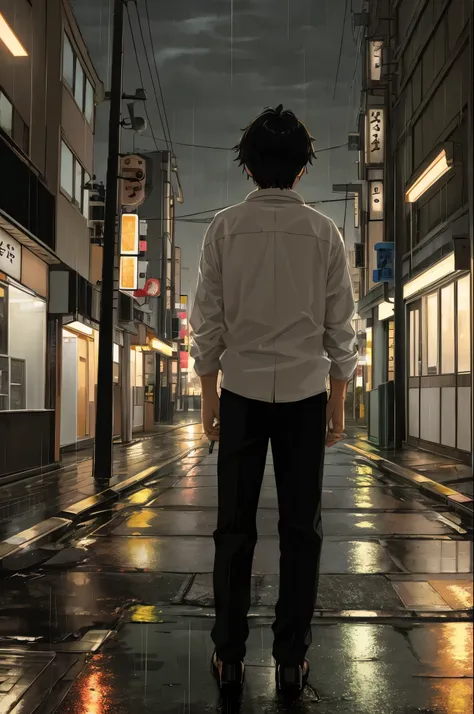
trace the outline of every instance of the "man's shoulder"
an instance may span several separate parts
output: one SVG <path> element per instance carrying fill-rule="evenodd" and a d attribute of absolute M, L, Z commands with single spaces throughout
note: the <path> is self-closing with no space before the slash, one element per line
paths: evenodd
<path fill-rule="evenodd" d="M 333 244 L 340 239 L 340 234 L 333 220 L 313 207 L 305 203 L 306 204 L 300 204 L 298 212 L 294 216 L 298 216 L 303 231 L 329 243 Z"/>
<path fill-rule="evenodd" d="M 206 245 L 214 242 L 230 234 L 235 230 L 238 223 L 247 210 L 247 203 L 245 201 L 231 205 L 216 212 L 207 230 L 205 240 Z"/>

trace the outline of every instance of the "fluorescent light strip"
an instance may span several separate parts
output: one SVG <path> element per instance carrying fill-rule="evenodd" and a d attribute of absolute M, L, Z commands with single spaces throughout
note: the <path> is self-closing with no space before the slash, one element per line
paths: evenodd
<path fill-rule="evenodd" d="M 414 203 L 432 186 L 446 173 L 451 169 L 451 165 L 448 162 L 445 148 L 443 149 L 416 181 L 406 190 L 406 202 L 410 203 Z"/>
<path fill-rule="evenodd" d="M 18 39 L 8 23 L 6 21 L 1 12 L 0 14 L 0 38 L 14 57 L 25 57 L 29 55 Z"/>
<path fill-rule="evenodd" d="M 449 255 L 410 281 L 404 286 L 403 291 L 404 299 L 407 299 L 416 294 L 424 290 L 430 286 L 436 283 L 455 271 L 455 258 L 454 252 Z"/>

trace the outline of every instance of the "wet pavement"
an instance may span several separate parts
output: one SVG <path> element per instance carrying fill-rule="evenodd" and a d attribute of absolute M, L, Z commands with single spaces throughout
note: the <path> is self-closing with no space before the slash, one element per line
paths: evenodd
<path fill-rule="evenodd" d="M 80 451 L 64 456 L 63 467 L 44 474 L 5 485 L 0 485 L 0 540 L 6 539 L 17 533 L 30 527 L 41 521 L 57 514 L 72 504 L 84 498 L 92 496 L 104 489 L 94 484 L 92 473 L 92 454 Z M 114 445 L 113 450 L 113 475 L 111 483 L 116 483 L 144 469 L 175 456 L 186 453 L 202 439 L 201 427 L 186 425 L 176 427 L 164 426 L 155 434 L 128 445 Z"/>
<path fill-rule="evenodd" d="M 213 533 L 216 519 L 216 454 L 209 456 L 201 445 L 201 427 L 192 427 L 184 437 L 168 434 L 163 450 L 196 446 L 190 454 L 106 508 L 102 506 L 56 542 L 6 559 L 0 597 L 0 712 L 80 714 L 155 712 L 166 714 L 238 711 L 237 705 L 220 701 L 208 671 L 211 654 Z M 291 711 L 358 714 L 401 713 L 466 714 L 472 710 L 472 523 L 424 495 L 365 464 L 342 445 L 327 452 L 323 501 L 324 542 L 319 596 L 315 610 L 311 686 Z M 243 714 L 287 711 L 274 693 L 270 626 L 278 588 L 277 512 L 271 453 L 268 458 L 258 518 L 260 536 L 254 561 L 247 682 L 240 708 Z M 141 444 L 141 454 L 116 460 L 117 471 L 127 471 L 137 458 L 142 469 L 152 460 L 151 450 Z"/>

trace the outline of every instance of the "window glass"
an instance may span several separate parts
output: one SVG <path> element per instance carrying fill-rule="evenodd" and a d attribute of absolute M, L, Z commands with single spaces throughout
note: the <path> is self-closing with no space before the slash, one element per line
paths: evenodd
<path fill-rule="evenodd" d="M 433 375 L 438 373 L 438 349 L 439 345 L 438 322 L 438 293 L 436 292 L 424 298 L 423 303 L 423 314 L 422 327 L 423 331 L 422 344 L 422 375 Z"/>
<path fill-rule="evenodd" d="M 368 327 L 366 330 L 366 391 L 368 392 L 372 390 L 372 376 L 373 378 L 372 369 L 373 342 L 373 335 L 372 328 Z"/>
<path fill-rule="evenodd" d="M 441 290 L 441 373 L 446 374 L 453 374 L 455 371 L 455 330 L 454 307 L 454 284 L 451 284 Z"/>
<path fill-rule="evenodd" d="M 11 103 L 7 97 L 0 91 L 0 126 L 7 134 L 11 136 L 12 132 L 13 118 L 13 108 Z"/>
<path fill-rule="evenodd" d="M 393 320 L 388 321 L 388 381 L 394 381 L 395 354 L 395 324 Z"/>
<path fill-rule="evenodd" d="M 76 57 L 75 68 L 75 73 L 74 96 L 76 101 L 82 112 L 83 111 L 84 101 L 84 79 L 85 81 L 84 73 L 82 67 L 80 63 Z"/>
<path fill-rule="evenodd" d="M 73 193 L 74 158 L 72 153 L 64 142 L 62 142 L 61 149 L 61 188 L 72 198 L 74 194 Z"/>
<path fill-rule="evenodd" d="M 10 408 L 45 409 L 45 388 L 46 322 L 46 302 L 12 286 L 9 289 L 9 321 L 10 325 L 9 338 L 10 378 Z"/>
<path fill-rule="evenodd" d="M 457 339 L 458 345 L 458 372 L 470 372 L 471 368 L 470 360 L 471 360 L 470 348 L 471 332 L 470 305 L 470 275 L 458 280 L 457 289 L 458 333 Z"/>
<path fill-rule="evenodd" d="M 74 171 L 75 177 L 74 192 L 74 196 L 75 202 L 82 211 L 82 181 L 83 171 L 82 167 L 77 160 L 74 160 Z"/>
<path fill-rule="evenodd" d="M 89 219 L 89 207 L 90 193 L 88 189 L 83 189 L 83 214 L 86 219 Z M 83 174 L 83 185 L 87 185 L 90 180 L 90 175 L 84 171 Z"/>
<path fill-rule="evenodd" d="M 136 356 L 136 387 L 139 388 L 143 387 L 143 359 L 142 352 L 138 352 Z"/>
<path fill-rule="evenodd" d="M 84 112 L 86 120 L 92 125 L 93 121 L 94 107 L 94 94 L 92 86 L 90 82 L 86 78 L 85 103 L 85 107 Z"/>
<path fill-rule="evenodd" d="M 29 128 L 17 111 L 15 110 L 13 113 L 13 132 L 12 137 L 15 142 L 25 154 L 29 154 Z"/>
<path fill-rule="evenodd" d="M 69 86 L 72 90 L 74 86 L 74 53 L 70 42 L 66 34 L 64 34 L 63 51 L 63 70 L 62 68 L 63 79 Z"/>
<path fill-rule="evenodd" d="M 419 309 L 415 309 L 410 312 L 410 377 L 416 377 L 420 376 L 419 361 L 420 357 L 419 352 L 420 333 L 419 318 Z"/>
<path fill-rule="evenodd" d="M 0 355 L 6 355 L 8 351 L 8 340 L 7 342 L 8 334 L 8 287 L 0 283 Z"/>

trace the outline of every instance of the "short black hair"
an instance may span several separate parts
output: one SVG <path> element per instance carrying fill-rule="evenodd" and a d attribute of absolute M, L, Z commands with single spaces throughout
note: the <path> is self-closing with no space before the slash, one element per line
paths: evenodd
<path fill-rule="evenodd" d="M 289 110 L 284 110 L 281 104 L 274 109 L 268 107 L 243 130 L 243 135 L 234 149 L 237 153 L 236 161 L 250 172 L 254 181 L 260 189 L 269 188 L 276 188 L 285 189 L 292 188 L 296 179 L 300 173 L 313 159 L 315 155 L 313 144 L 314 140 L 303 123 Z"/>

